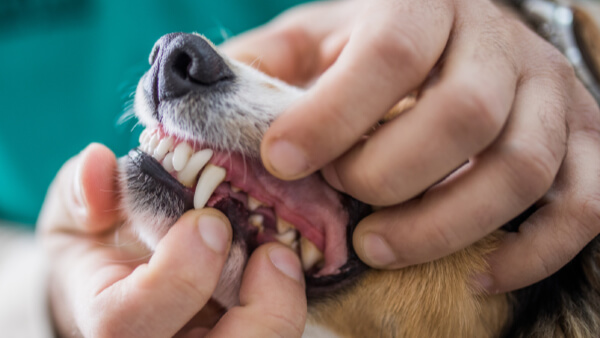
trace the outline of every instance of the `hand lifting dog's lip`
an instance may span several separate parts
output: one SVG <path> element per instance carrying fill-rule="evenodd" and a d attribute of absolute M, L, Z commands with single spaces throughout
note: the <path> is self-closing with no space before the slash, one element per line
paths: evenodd
<path fill-rule="evenodd" d="M 308 297 L 314 299 L 341 288 L 365 270 L 366 266 L 359 261 L 351 246 L 352 232 L 357 223 L 371 211 L 370 207 L 332 189 L 317 173 L 297 181 L 282 181 L 269 174 L 262 165 L 259 156 L 260 141 L 271 121 L 302 95 L 301 91 L 220 54 L 210 42 L 198 35 L 175 33 L 164 36 L 157 42 L 150 56 L 151 69 L 142 77 L 136 91 L 134 111 L 145 128 L 140 137 L 140 145 L 120 162 L 123 185 L 123 198 L 128 220 L 140 237 L 151 249 L 186 210 L 207 207 L 219 209 L 229 218 L 233 228 L 233 243 L 230 255 L 213 298 L 227 308 L 237 304 L 242 273 L 248 257 L 257 246 L 267 242 L 278 241 L 290 247 L 300 256 L 305 273 Z"/>
<path fill-rule="evenodd" d="M 289 246 L 300 256 L 305 272 L 307 294 L 309 298 L 309 337 L 338 332 L 341 336 L 470 337 L 524 336 L 551 336 L 567 328 L 573 332 L 597 332 L 600 323 L 597 267 L 600 245 L 597 239 L 567 266 L 548 279 L 511 295 L 482 296 L 472 285 L 472 276 L 484 272 L 487 265 L 485 257 L 495 249 L 501 230 L 456 253 L 438 260 L 398 270 L 382 272 L 368 269 L 356 256 L 351 245 L 352 233 L 357 223 L 371 212 L 371 207 L 334 190 L 317 174 L 292 182 L 281 181 L 267 173 L 260 160 L 259 149 L 262 137 L 272 121 L 303 94 L 301 90 L 269 77 L 252 68 L 221 55 L 213 45 L 201 36 L 176 33 L 164 36 L 156 44 L 150 57 L 151 69 L 141 78 L 136 92 L 134 110 L 141 123 L 146 127 L 140 138 L 140 146 L 120 160 L 123 205 L 129 223 L 149 248 L 153 249 L 179 217 L 188 209 L 210 207 L 221 210 L 230 220 L 233 228 L 233 244 L 212 300 L 227 309 L 238 304 L 242 273 L 249 256 L 256 247 L 266 242 L 277 241 Z M 515 231 L 535 206 L 506 225 L 505 230 Z"/>

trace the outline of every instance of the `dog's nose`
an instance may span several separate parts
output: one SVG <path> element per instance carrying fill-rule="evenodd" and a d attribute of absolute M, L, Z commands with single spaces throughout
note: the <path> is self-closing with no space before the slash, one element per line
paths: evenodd
<path fill-rule="evenodd" d="M 150 56 L 150 63 L 152 67 L 148 75 L 146 89 L 150 92 L 156 107 L 163 100 L 181 97 L 192 91 L 203 90 L 233 78 L 233 73 L 223 59 L 208 41 L 198 35 L 179 33 L 173 33 L 161 37 L 154 46 Z"/>

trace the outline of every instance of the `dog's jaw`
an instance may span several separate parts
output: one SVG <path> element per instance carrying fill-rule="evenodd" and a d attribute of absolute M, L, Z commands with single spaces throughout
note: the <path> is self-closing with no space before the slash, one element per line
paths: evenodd
<path fill-rule="evenodd" d="M 269 178 L 259 159 L 259 152 L 262 136 L 272 121 L 302 95 L 303 91 L 272 78 L 252 68 L 220 55 L 234 76 L 225 83 L 213 88 L 203 88 L 201 92 L 192 92 L 177 98 L 155 102 L 147 89 L 156 87 L 147 81 L 158 81 L 147 73 L 141 80 L 137 88 L 134 104 L 135 113 L 143 125 L 165 137 L 192 144 L 196 148 L 211 148 L 217 153 L 229 155 L 221 157 L 224 161 L 214 160 L 214 164 L 224 168 L 232 167 L 231 160 L 236 156 L 241 156 L 236 165 L 256 168 L 240 176 L 260 172 L 260 175 L 250 175 L 267 186 L 292 185 L 296 183 L 275 182 L 276 178 Z M 181 185 L 165 170 L 161 172 L 161 163 L 151 158 L 152 153 L 146 154 L 138 150 L 120 161 L 124 203 L 129 222 L 142 241 L 152 249 L 167 232 L 169 228 L 190 206 L 188 200 L 192 190 Z M 314 286 L 308 290 L 309 294 L 318 296 L 334 290 L 352 281 L 352 277 L 366 269 L 353 252 L 346 251 L 352 241 L 346 230 L 347 225 L 351 231 L 358 221 L 370 211 L 369 207 L 327 188 L 310 199 L 314 202 L 318 195 L 325 196 L 330 209 L 346 216 L 334 218 L 341 221 L 336 231 L 338 235 L 326 237 L 330 244 L 318 244 L 322 247 L 337 248 L 335 261 L 326 264 L 322 272 L 335 276 L 307 276 L 307 284 Z M 242 273 L 249 255 L 257 244 L 246 235 L 236 237 L 235 233 L 248 233 L 238 224 L 234 224 L 234 243 L 214 298 L 226 308 L 236 305 Z M 320 177 L 313 176 L 303 183 L 296 184 L 299 192 L 303 189 L 309 193 L 305 186 L 325 186 Z M 275 198 L 270 203 L 279 212 L 287 207 Z M 263 197 L 281 189 L 267 189 L 262 192 Z M 309 211 L 311 218 L 323 213 Z M 302 223 L 301 219 L 296 218 L 288 211 L 289 217 Z M 220 209 L 214 200 L 208 204 Z M 326 260 L 333 255 L 326 253 Z M 344 264 L 351 257 L 352 263 Z"/>

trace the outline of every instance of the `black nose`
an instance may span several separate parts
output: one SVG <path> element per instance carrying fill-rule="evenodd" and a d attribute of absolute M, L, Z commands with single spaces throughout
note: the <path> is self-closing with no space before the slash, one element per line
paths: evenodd
<path fill-rule="evenodd" d="M 151 96 L 156 108 L 162 100 L 181 97 L 192 91 L 204 90 L 221 83 L 233 79 L 234 75 L 223 59 L 215 50 L 211 44 L 199 35 L 180 33 L 173 33 L 161 37 L 154 46 L 150 56 L 151 69 L 146 78 L 145 88 Z"/>

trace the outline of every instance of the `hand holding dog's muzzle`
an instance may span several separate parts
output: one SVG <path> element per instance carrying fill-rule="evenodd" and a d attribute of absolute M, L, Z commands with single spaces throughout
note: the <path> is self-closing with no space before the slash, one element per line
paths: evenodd
<path fill-rule="evenodd" d="M 162 337 L 185 336 L 201 337 L 208 333 L 217 337 L 244 336 L 301 336 L 306 317 L 306 299 L 304 293 L 304 282 L 298 258 L 288 249 L 276 243 L 258 248 L 250 259 L 243 278 L 240 296 L 241 305 L 226 312 L 211 301 L 230 247 L 232 234 L 228 219 L 216 209 L 205 209 L 188 212 L 171 228 L 152 254 L 139 243 L 136 237 L 120 227 L 115 182 L 116 159 L 110 150 L 100 145 L 91 145 L 62 168 L 49 191 L 38 225 L 41 238 L 50 258 L 50 300 L 57 331 L 61 336 L 114 337 Z"/>
<path fill-rule="evenodd" d="M 261 69 L 293 83 L 306 83 L 318 79 L 299 102 L 274 122 L 262 142 L 262 159 L 271 173 L 283 179 L 298 179 L 322 168 L 323 177 L 336 188 L 370 204 L 385 207 L 363 220 L 354 234 L 354 246 L 361 259 L 376 268 L 393 269 L 434 260 L 457 251 L 495 231 L 538 201 L 541 208 L 522 225 L 519 232 L 507 235 L 491 261 L 491 274 L 477 279 L 491 293 L 519 288 L 549 276 L 572 258 L 600 232 L 597 220 L 600 161 L 600 113 L 596 103 L 577 79 L 565 57 L 511 15 L 507 15 L 489 1 L 457 0 L 401 0 L 397 1 L 349 1 L 308 6 L 292 10 L 261 29 L 226 43 L 225 50 L 245 60 L 261 59 Z M 371 133 L 373 126 L 401 99 L 420 87 L 420 94 L 416 106 Z M 262 57 L 265 52 L 278 58 Z"/>

